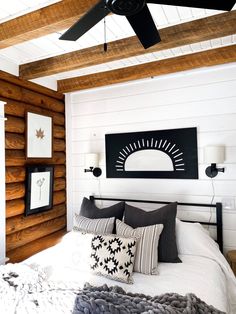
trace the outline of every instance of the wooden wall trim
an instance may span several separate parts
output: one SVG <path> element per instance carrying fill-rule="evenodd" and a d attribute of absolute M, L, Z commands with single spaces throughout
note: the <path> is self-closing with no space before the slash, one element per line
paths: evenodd
<path fill-rule="evenodd" d="M 162 60 L 124 68 L 116 70 L 109 71 L 83 76 L 61 80 L 58 81 L 58 90 L 65 93 L 70 92 L 87 89 L 105 86 L 135 80 L 172 73 L 204 67 L 227 63 L 236 61 L 236 45 L 229 46 L 205 51 Z"/>
<path fill-rule="evenodd" d="M 103 45 L 94 46 L 92 47 L 71 52 L 57 56 L 44 59 L 20 65 L 20 76 L 26 79 L 31 79 L 56 74 L 61 72 L 74 70 L 122 59 L 160 51 L 177 47 L 226 36 L 231 35 L 236 33 L 236 11 L 233 11 L 224 13 L 176 25 L 161 29 L 159 31 L 162 41 L 146 50 L 142 46 L 136 36 L 131 37 L 111 42 L 108 45 L 108 51 L 104 53 Z"/>

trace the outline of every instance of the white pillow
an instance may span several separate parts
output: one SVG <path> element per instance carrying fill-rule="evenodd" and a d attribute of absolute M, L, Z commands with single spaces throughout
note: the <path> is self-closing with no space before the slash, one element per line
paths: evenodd
<path fill-rule="evenodd" d="M 207 230 L 199 223 L 189 223 L 181 221 L 178 219 L 176 219 L 176 238 L 178 253 L 184 255 L 194 255 L 207 256 L 209 250 L 215 250 L 219 251 L 218 245 L 210 236 Z"/>
<path fill-rule="evenodd" d="M 84 271 L 90 271 L 90 267 L 89 265 L 90 261 L 91 249 L 91 242 L 94 235 L 90 233 L 85 233 L 77 231 L 71 231 L 63 237 L 63 239 L 60 244 L 60 248 L 61 256 L 60 263 L 65 267 L 69 268 L 73 270 Z"/>

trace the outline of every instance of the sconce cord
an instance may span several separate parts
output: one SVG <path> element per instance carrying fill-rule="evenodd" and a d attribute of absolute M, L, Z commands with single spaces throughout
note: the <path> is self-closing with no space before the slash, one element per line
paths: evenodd
<path fill-rule="evenodd" d="M 211 204 L 212 206 L 215 196 L 215 190 L 213 178 L 211 178 L 212 190 L 212 195 Z M 210 213 L 209 224 L 211 222 L 213 213 L 212 207 L 210 207 Z M 209 225 L 209 227 L 208 230 L 210 227 Z"/>

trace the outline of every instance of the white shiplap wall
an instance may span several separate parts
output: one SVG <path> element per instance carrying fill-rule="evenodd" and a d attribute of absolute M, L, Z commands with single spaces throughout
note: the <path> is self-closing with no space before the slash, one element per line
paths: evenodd
<path fill-rule="evenodd" d="M 67 176 L 68 188 L 68 228 L 71 228 L 73 212 L 79 209 L 82 198 L 91 194 L 101 194 L 105 196 L 112 196 L 145 199 L 174 200 L 192 202 L 212 202 L 213 188 L 215 192 L 214 202 L 221 201 L 230 203 L 230 209 L 224 208 L 224 238 L 225 250 L 236 248 L 236 209 L 235 205 L 236 197 L 236 63 L 227 65 L 191 71 L 128 83 L 105 88 L 96 89 L 67 95 L 67 164 L 68 172 Z M 199 180 L 137 179 L 106 179 L 105 172 L 105 134 L 122 132 L 176 128 L 197 127 L 198 131 L 199 165 Z M 216 144 L 226 145 L 225 173 L 220 173 L 214 180 L 214 187 L 204 171 L 206 167 L 203 160 L 203 146 Z M 99 152 L 101 156 L 100 164 L 104 172 L 99 180 L 88 173 L 84 173 L 84 155 L 89 152 Z M 213 219 L 215 215 L 204 209 L 197 208 L 194 212 L 188 208 L 180 208 L 178 215 L 185 218 L 194 217 L 208 220 Z"/>

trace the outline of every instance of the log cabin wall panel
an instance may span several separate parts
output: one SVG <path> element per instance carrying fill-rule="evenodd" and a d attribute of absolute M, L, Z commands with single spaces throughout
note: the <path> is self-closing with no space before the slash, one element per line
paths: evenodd
<path fill-rule="evenodd" d="M 41 250 L 57 243 L 62 235 L 65 233 L 66 223 L 66 171 L 65 132 L 65 107 L 63 95 L 39 86 L 35 84 L 23 81 L 23 80 L 0 71 L 0 100 L 6 101 L 5 112 L 7 119 L 5 126 L 6 165 L 6 255 L 10 258 L 10 262 L 18 262 Z M 26 217 L 24 216 L 25 206 L 24 200 L 26 191 L 25 192 L 26 169 L 27 164 L 54 164 L 54 185 L 53 206 L 52 210 Z M 26 110 L 42 114 L 53 116 L 53 140 L 54 154 L 52 160 L 42 159 L 34 159 L 27 161 L 25 157 L 25 131 L 26 127 L 25 114 Z"/>

